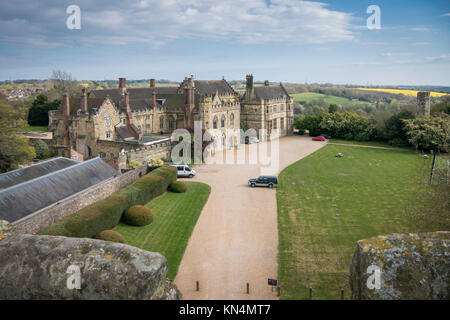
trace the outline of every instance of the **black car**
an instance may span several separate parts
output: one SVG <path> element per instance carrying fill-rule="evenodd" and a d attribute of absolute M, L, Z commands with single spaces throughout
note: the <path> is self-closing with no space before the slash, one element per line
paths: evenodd
<path fill-rule="evenodd" d="M 260 176 L 259 178 L 255 179 L 250 179 L 248 182 L 249 186 L 253 187 L 260 186 L 267 186 L 270 188 L 272 188 L 278 184 L 278 180 L 277 177 L 273 176 Z"/>
<path fill-rule="evenodd" d="M 322 133 L 323 134 L 318 135 L 321 136 L 322 136 L 327 139 L 327 140 L 332 138 L 330 135 Z"/>

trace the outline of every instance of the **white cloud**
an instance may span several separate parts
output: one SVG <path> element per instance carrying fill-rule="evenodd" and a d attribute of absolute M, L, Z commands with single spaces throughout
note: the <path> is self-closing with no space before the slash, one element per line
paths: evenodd
<path fill-rule="evenodd" d="M 24 8 L 29 8 L 28 19 L 34 19 L 40 30 L 27 33 L 30 38 L 35 36 L 50 38 L 49 42 L 74 40 L 78 43 L 95 44 L 124 44 L 138 42 L 160 45 L 173 39 L 200 39 L 247 43 L 269 43 L 284 42 L 300 44 L 317 44 L 353 40 L 352 23 L 355 19 L 351 14 L 332 10 L 325 3 L 299 0 L 272 0 L 268 6 L 265 0 L 189 0 L 148 0 L 118 1 L 118 0 L 90 2 L 79 0 L 82 15 L 81 32 L 67 34 L 67 30 L 63 30 L 66 15 L 62 15 L 56 23 L 54 18 L 39 20 L 34 13 L 38 8 L 25 5 Z M 39 2 L 45 12 L 56 14 L 61 6 L 60 1 L 48 0 Z M 14 8 L 8 5 L 7 9 L 17 14 L 26 15 L 27 9 L 19 13 Z M 19 29 L 9 35 L 22 34 Z"/>
<path fill-rule="evenodd" d="M 450 12 L 448 13 L 442 14 L 441 16 L 445 17 L 449 17 L 450 16 Z"/>

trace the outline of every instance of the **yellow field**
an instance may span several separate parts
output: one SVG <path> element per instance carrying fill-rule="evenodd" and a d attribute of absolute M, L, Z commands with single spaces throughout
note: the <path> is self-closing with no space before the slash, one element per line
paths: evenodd
<path fill-rule="evenodd" d="M 401 94 L 411 96 L 417 96 L 417 93 L 420 91 L 410 90 L 393 89 L 373 88 L 357 88 L 358 90 L 373 91 L 386 92 L 394 94 Z M 431 96 L 434 97 L 439 97 L 444 96 L 449 94 L 437 92 L 431 92 Z"/>

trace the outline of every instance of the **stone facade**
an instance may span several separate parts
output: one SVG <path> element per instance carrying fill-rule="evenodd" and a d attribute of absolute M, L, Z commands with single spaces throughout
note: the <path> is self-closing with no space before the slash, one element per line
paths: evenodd
<path fill-rule="evenodd" d="M 293 134 L 293 100 L 287 93 L 282 84 L 275 86 L 253 87 L 253 76 L 247 76 L 247 90 L 242 100 L 226 80 L 195 80 L 192 76 L 183 80 L 179 87 L 156 87 L 154 79 L 151 79 L 149 88 L 127 88 L 125 78 L 119 78 L 119 89 L 95 90 L 88 94 L 84 89 L 80 99 L 70 99 L 65 96 L 59 110 L 49 112 L 50 123 L 49 128 L 53 134 L 54 146 L 60 150 L 60 154 L 79 160 L 86 160 L 98 155 L 117 169 L 124 169 L 123 152 L 135 151 L 133 160 L 140 162 L 162 156 L 167 157 L 167 146 L 158 142 L 167 138 L 176 128 L 185 128 L 192 132 L 195 120 L 201 122 L 203 129 L 212 130 L 216 146 L 223 148 L 237 148 L 240 144 L 238 132 L 242 121 L 250 128 L 265 130 L 263 139 L 271 134 L 273 129 L 279 129 L 280 136 Z"/>
<path fill-rule="evenodd" d="M 259 135 L 262 129 L 264 136 L 260 137 L 263 141 L 272 134 L 273 129 L 279 129 L 279 136 L 292 135 L 294 123 L 294 106 L 293 99 L 289 95 L 284 87 L 281 83 L 277 86 L 270 86 L 269 81 L 265 81 L 264 86 L 255 87 L 253 83 L 253 75 L 247 75 L 246 90 L 241 102 L 241 119 L 247 124 L 248 128 L 254 128 Z"/>

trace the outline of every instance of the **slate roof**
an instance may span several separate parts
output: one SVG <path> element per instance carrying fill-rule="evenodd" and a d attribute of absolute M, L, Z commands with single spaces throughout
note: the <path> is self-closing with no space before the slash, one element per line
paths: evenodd
<path fill-rule="evenodd" d="M 127 125 L 120 124 L 115 127 L 116 132 L 120 137 L 123 140 L 131 138 L 135 139 L 137 135 L 135 131 L 129 126 Z M 138 130 L 137 127 L 136 130 Z"/>
<path fill-rule="evenodd" d="M 12 186 L 47 174 L 76 164 L 79 162 L 77 161 L 62 157 L 58 157 L 40 162 L 27 167 L 11 171 L 6 173 L 0 174 L 0 189 L 4 189 Z"/>
<path fill-rule="evenodd" d="M 98 157 L 84 162 L 79 162 L 70 166 L 12 186 L 8 188 L 0 190 L 0 220 L 6 220 L 10 222 L 14 222 L 28 215 L 73 195 L 88 188 L 118 175 L 118 172 L 111 167 Z"/>
<path fill-rule="evenodd" d="M 254 91 L 257 98 L 257 99 L 264 100 L 268 99 L 287 98 L 288 94 L 281 85 L 279 86 L 258 86 L 254 87 Z"/>
<path fill-rule="evenodd" d="M 226 80 L 194 80 L 195 87 L 197 92 L 200 94 L 208 95 L 212 95 L 216 94 L 216 92 L 219 94 L 235 94 L 234 90 L 233 90 Z"/>
<path fill-rule="evenodd" d="M 87 107 L 89 114 L 94 108 L 98 108 L 103 104 L 104 98 L 93 98 L 89 97 L 87 100 Z M 82 106 L 81 101 L 82 103 L 82 98 L 70 98 L 70 112 L 72 115 L 76 115 L 78 110 L 81 110 Z"/>

